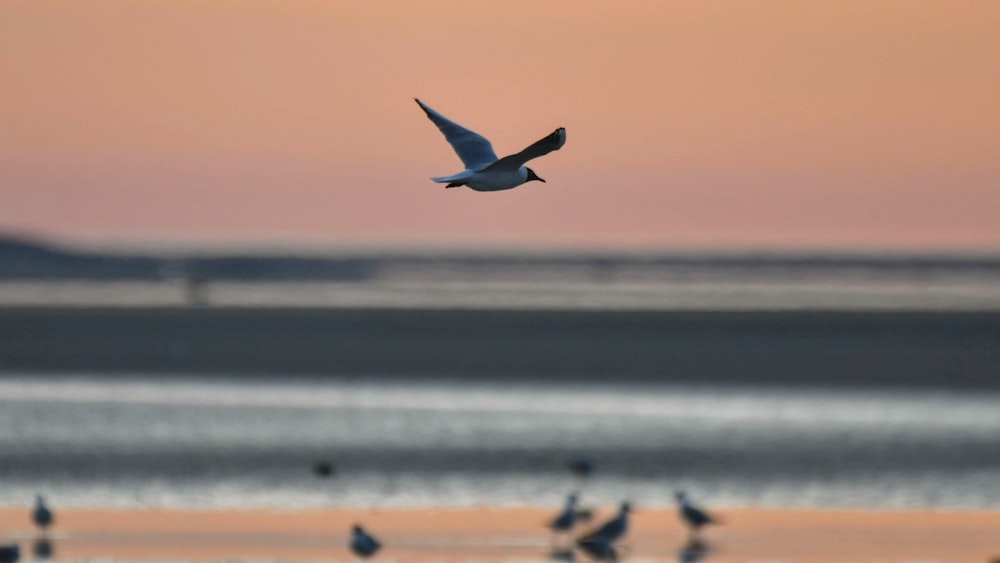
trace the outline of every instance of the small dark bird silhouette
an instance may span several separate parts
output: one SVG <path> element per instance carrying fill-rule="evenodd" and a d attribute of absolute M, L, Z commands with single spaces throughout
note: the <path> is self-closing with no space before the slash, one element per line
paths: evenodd
<path fill-rule="evenodd" d="M 42 495 L 36 495 L 36 500 L 34 508 L 32 512 L 32 520 L 35 525 L 40 528 L 43 534 L 44 534 L 48 527 L 54 523 L 54 517 L 52 512 L 47 506 Z"/>
<path fill-rule="evenodd" d="M 321 461 L 316 463 L 313 467 L 313 472 L 317 477 L 322 478 L 326 478 L 330 477 L 336 473 L 336 470 L 332 463 L 328 461 Z"/>
<path fill-rule="evenodd" d="M 602 538 L 612 544 L 624 536 L 628 530 L 628 523 L 631 506 L 629 502 L 622 502 L 616 516 L 606 522 L 595 530 L 589 532 L 580 538 L 578 542 L 585 542 L 599 538 Z"/>
<path fill-rule="evenodd" d="M 6 545 L 0 545 L 0 563 L 17 563 L 20 558 L 20 546 L 17 544 L 8 544 Z"/>
<path fill-rule="evenodd" d="M 580 478 L 587 478 L 591 476 L 595 469 L 595 465 L 592 459 L 586 458 L 578 458 L 569 462 L 568 467 L 573 474 Z"/>
<path fill-rule="evenodd" d="M 378 540 L 368 533 L 359 525 L 354 525 L 352 529 L 352 534 L 350 546 L 350 550 L 356 555 L 363 558 L 367 558 L 372 556 L 381 549 L 382 545 Z"/>
<path fill-rule="evenodd" d="M 618 553 L 611 541 L 601 536 L 588 537 L 577 540 L 578 547 L 594 561 L 602 562 L 609 561 L 614 562 L 618 560 Z"/>
<path fill-rule="evenodd" d="M 693 535 L 697 535 L 702 527 L 709 524 L 717 524 L 718 520 L 714 518 L 705 511 L 692 504 L 684 491 L 676 491 L 675 496 L 678 503 L 679 515 L 681 519 L 689 529 Z"/>
<path fill-rule="evenodd" d="M 577 510 L 576 506 L 578 498 L 575 493 L 567 496 L 566 502 L 563 509 L 549 524 L 550 529 L 557 533 L 562 533 L 569 532 L 575 525 L 577 517 Z"/>

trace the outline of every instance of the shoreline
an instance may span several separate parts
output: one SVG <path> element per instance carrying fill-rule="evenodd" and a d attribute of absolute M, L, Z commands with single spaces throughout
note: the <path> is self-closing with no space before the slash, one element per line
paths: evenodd
<path fill-rule="evenodd" d="M 558 509 L 509 508 L 364 510 L 360 509 L 304 510 L 140 510 L 56 509 L 56 525 L 49 535 L 57 559 L 109 558 L 116 560 L 182 559 L 204 561 L 223 559 L 316 560 L 349 561 L 354 559 L 346 549 L 348 527 L 360 521 L 387 546 L 376 559 L 390 560 L 479 561 L 548 560 L 555 544 L 543 525 Z M 712 561 L 770 559 L 792 561 L 905 561 L 909 560 L 988 561 L 1000 555 L 1000 512 L 904 510 L 882 511 L 732 508 L 715 511 L 724 524 L 703 531 L 702 537 Z M 678 520 L 674 509 L 640 509 L 633 516 L 627 560 L 673 559 L 688 543 L 688 536 Z M 36 536 L 31 528 L 26 507 L 4 507 L 0 509 L 0 542 L 18 541 L 29 554 Z M 611 509 L 599 510 L 598 521 L 609 517 Z"/>

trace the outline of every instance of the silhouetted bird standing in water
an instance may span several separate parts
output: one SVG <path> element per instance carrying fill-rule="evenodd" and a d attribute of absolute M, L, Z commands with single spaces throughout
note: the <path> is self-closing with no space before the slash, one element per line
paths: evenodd
<path fill-rule="evenodd" d="M 572 530 L 576 522 L 577 510 L 576 506 L 578 498 L 576 494 L 571 494 L 567 496 L 565 505 L 563 509 L 549 524 L 549 528 L 558 534 L 566 533 Z"/>
<path fill-rule="evenodd" d="M 17 563 L 20 558 L 20 548 L 18 544 L 10 544 L 8 545 L 0 545 L 0 563 Z"/>
<path fill-rule="evenodd" d="M 579 489 L 583 488 L 589 478 L 593 473 L 595 469 L 595 464 L 592 459 L 584 457 L 572 459 L 567 465 L 569 469 L 577 479 L 576 485 Z M 574 519 L 575 523 L 586 523 L 591 521 L 594 513 L 591 508 L 578 506 L 575 511 L 575 515 Z"/>
<path fill-rule="evenodd" d="M 703 510 L 693 505 L 688 498 L 685 492 L 678 490 L 675 494 L 679 507 L 679 516 L 689 529 L 692 535 L 697 535 L 702 527 L 709 524 L 718 524 L 717 520 Z"/>
<path fill-rule="evenodd" d="M 379 551 L 382 546 L 380 542 L 367 532 L 359 525 L 353 525 L 350 547 L 351 551 L 356 555 L 363 558 L 367 558 L 372 556 Z"/>
<path fill-rule="evenodd" d="M 623 502 L 616 516 L 611 519 L 598 528 L 581 537 L 577 543 L 586 542 L 601 538 L 612 544 L 624 536 L 628 530 L 629 514 L 631 510 L 630 502 Z"/>
<path fill-rule="evenodd" d="M 49 526 L 53 525 L 54 519 L 52 511 L 47 507 L 44 499 L 41 495 L 37 495 L 35 505 L 32 514 L 32 518 L 33 522 L 42 532 L 44 534 Z"/>

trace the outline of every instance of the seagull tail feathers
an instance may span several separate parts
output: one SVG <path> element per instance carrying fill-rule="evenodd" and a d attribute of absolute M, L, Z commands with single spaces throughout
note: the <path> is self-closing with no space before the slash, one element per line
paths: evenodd
<path fill-rule="evenodd" d="M 431 180 L 437 183 L 445 183 L 464 182 L 468 180 L 472 177 L 474 173 L 468 170 L 462 172 L 448 176 L 438 177 L 432 177 Z"/>

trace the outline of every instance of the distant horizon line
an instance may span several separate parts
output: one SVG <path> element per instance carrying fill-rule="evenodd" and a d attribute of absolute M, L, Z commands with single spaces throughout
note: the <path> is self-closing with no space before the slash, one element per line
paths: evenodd
<path fill-rule="evenodd" d="M 13 241 L 50 248 L 89 252 L 127 253 L 132 252 L 155 253 L 168 256 L 177 254 L 200 255 L 227 253 L 293 254 L 323 256 L 347 256 L 361 254 L 435 255 L 454 256 L 473 253 L 488 256 L 606 255 L 619 256 L 749 256 L 793 258 L 824 257 L 898 257 L 983 258 L 1000 259 L 1000 248 L 946 247 L 925 248 L 904 245 L 876 247 L 864 247 L 845 245 L 737 245 L 733 244 L 671 245 L 653 242 L 630 242 L 612 238 L 603 244 L 558 242 L 532 243 L 520 238 L 468 240 L 458 243 L 427 239 L 405 241 L 395 237 L 325 241 L 314 238 L 293 239 L 268 237 L 252 238 L 157 237 L 145 238 L 93 237 L 69 237 L 0 228 L 0 241 Z"/>

